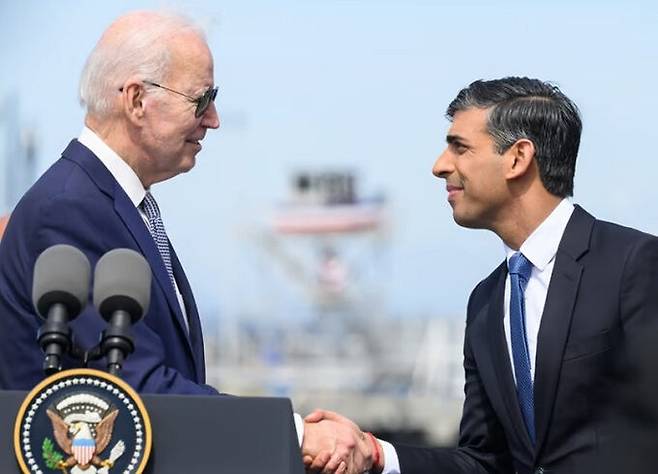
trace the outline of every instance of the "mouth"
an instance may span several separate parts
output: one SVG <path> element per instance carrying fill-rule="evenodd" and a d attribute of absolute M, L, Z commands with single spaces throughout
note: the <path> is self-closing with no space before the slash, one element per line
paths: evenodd
<path fill-rule="evenodd" d="M 194 145 L 200 150 L 202 148 L 201 141 L 202 139 L 195 140 L 189 139 L 190 140 L 186 140 L 186 143 Z"/>
<path fill-rule="evenodd" d="M 458 194 L 459 193 L 463 191 L 463 187 L 458 186 L 449 184 L 446 186 L 446 190 L 448 193 L 448 201 L 450 202 L 454 201 L 454 200 Z"/>

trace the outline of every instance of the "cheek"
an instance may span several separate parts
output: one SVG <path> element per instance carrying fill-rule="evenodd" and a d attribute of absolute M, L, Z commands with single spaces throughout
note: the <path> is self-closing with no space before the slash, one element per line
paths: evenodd
<path fill-rule="evenodd" d="M 179 139 L 184 140 L 197 135 L 196 132 L 200 124 L 196 121 L 192 121 L 190 122 L 182 123 L 176 128 L 175 132 L 175 136 Z"/>
<path fill-rule="evenodd" d="M 464 177 L 465 186 L 467 193 L 477 200 L 488 201 L 495 200 L 501 193 L 504 189 L 505 185 L 505 181 L 501 175 L 501 170 L 499 166 L 487 166 L 483 164 L 479 166 L 474 166 L 470 173 L 466 173 Z"/>
<path fill-rule="evenodd" d="M 483 183 L 485 193 L 483 197 L 487 202 L 489 206 L 496 206 L 502 204 L 507 199 L 508 191 L 506 180 L 500 175 L 500 170 L 490 170 L 490 173 L 487 178 L 486 182 Z"/>
<path fill-rule="evenodd" d="M 154 141 L 162 143 L 167 141 L 168 137 L 171 136 L 171 122 L 165 118 L 161 118 L 163 119 L 152 121 L 149 125 L 149 134 Z"/>
<path fill-rule="evenodd" d="M 159 143 L 169 152 L 173 152 L 181 149 L 185 143 L 184 138 L 184 134 L 179 130 L 173 127 L 164 127 L 158 131 L 159 139 Z"/>

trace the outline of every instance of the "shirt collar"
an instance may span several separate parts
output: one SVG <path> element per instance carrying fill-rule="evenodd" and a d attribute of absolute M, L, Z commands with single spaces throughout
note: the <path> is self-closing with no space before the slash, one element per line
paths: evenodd
<path fill-rule="evenodd" d="M 521 253 L 540 271 L 543 271 L 550 261 L 554 259 L 560 242 L 575 206 L 565 197 L 549 215 L 531 234 L 523 243 L 520 248 Z M 504 244 L 508 264 L 511 257 L 516 251 Z"/>
<path fill-rule="evenodd" d="M 80 134 L 78 141 L 98 157 L 98 158 L 110 172 L 120 186 L 128 196 L 133 204 L 138 208 L 145 196 L 146 192 L 139 178 L 131 167 L 92 130 L 85 126 Z"/>

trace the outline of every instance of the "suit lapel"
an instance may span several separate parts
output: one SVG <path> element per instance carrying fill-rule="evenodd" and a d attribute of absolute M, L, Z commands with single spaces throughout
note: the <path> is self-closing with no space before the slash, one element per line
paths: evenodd
<path fill-rule="evenodd" d="M 499 388 L 512 425 L 512 432 L 518 435 L 521 439 L 521 443 L 525 446 L 529 453 L 533 452 L 533 447 L 522 417 L 515 386 L 503 324 L 504 314 L 504 301 L 505 283 L 507 275 L 507 267 L 505 262 L 499 268 L 499 273 L 495 289 L 490 300 L 487 317 L 489 337 L 483 339 L 490 341 L 489 346 L 496 373 L 496 378 L 499 382 Z"/>
<path fill-rule="evenodd" d="M 197 307 L 193 295 L 192 291 L 181 264 L 171 244 L 170 249 L 172 260 L 172 265 L 177 284 L 182 294 L 186 309 L 189 328 L 189 338 L 194 355 L 197 376 L 200 381 L 205 381 L 205 370 L 204 351 L 202 331 Z"/>
<path fill-rule="evenodd" d="M 149 263 L 156 281 L 165 295 L 167 302 L 175 316 L 176 321 L 179 329 L 186 340 L 188 339 L 182 312 L 174 289 L 161 256 L 154 241 L 141 216 L 133 204 L 125 193 L 119 189 L 115 196 L 115 210 L 133 236 L 139 247 Z"/>
<path fill-rule="evenodd" d="M 72 140 L 62 154 L 62 157 L 78 164 L 86 173 L 101 191 L 111 197 L 115 195 L 115 187 L 117 187 L 117 182 L 109 171 L 97 157 L 91 151 L 76 140 Z"/>
<path fill-rule="evenodd" d="M 538 455 L 546 438 L 552 414 L 562 363 L 564 351 L 567 342 L 583 269 L 582 265 L 578 260 L 589 249 L 589 241 L 594 218 L 579 207 L 576 206 L 559 245 L 539 330 L 534 391 L 537 444 L 536 456 Z"/>
<path fill-rule="evenodd" d="M 115 210 L 133 237 L 150 266 L 156 282 L 160 287 L 175 318 L 179 330 L 191 354 L 195 353 L 190 343 L 179 303 L 163 262 L 156 245 L 141 216 L 133 203 L 101 161 L 89 150 L 74 139 L 64 152 L 63 156 L 75 162 L 81 166 L 99 188 L 102 191 L 113 199 Z"/>

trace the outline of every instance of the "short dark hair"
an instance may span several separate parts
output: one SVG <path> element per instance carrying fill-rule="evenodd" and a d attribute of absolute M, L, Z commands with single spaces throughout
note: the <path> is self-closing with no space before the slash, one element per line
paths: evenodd
<path fill-rule="evenodd" d="M 540 80 L 522 77 L 508 77 L 489 81 L 479 80 L 462 89 L 447 108 L 446 115 L 451 121 L 457 112 L 472 108 L 482 108 L 489 109 L 488 130 L 494 141 L 498 153 L 503 153 L 518 140 L 524 138 L 533 142 L 536 150 L 535 156 L 543 185 L 551 194 L 561 197 L 572 196 L 576 160 L 581 136 L 582 124 L 577 106 L 554 85 Z"/>

